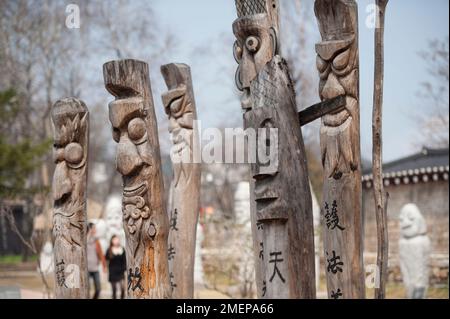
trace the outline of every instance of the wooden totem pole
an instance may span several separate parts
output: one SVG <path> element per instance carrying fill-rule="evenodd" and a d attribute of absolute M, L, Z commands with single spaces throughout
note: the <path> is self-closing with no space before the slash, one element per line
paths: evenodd
<path fill-rule="evenodd" d="M 345 95 L 346 101 L 344 110 L 322 116 L 320 134 L 321 153 L 324 170 L 324 181 L 322 209 L 324 230 L 323 232 L 328 296 L 332 298 L 365 298 L 363 255 L 363 229 L 361 205 L 361 181 L 359 111 L 359 68 L 357 3 L 353 0 L 315 0 L 315 12 L 323 42 L 316 44 L 317 66 L 320 76 L 319 93 L 322 101 Z"/>
<path fill-rule="evenodd" d="M 75 298 L 73 299 L 88 298 L 88 283 L 86 249 L 86 234 L 87 228 L 86 199 L 87 165 L 89 130 L 89 114 L 86 105 L 80 100 L 73 98 L 66 98 L 58 101 L 54 104 L 51 113 L 54 131 L 54 161 L 56 165 L 52 184 L 54 205 L 53 218 L 53 231 L 55 266 L 55 296 L 62 299 Z"/>
<path fill-rule="evenodd" d="M 236 85 L 243 92 L 241 102 L 244 113 L 244 125 L 248 134 L 252 130 L 256 135 L 256 143 L 253 147 L 256 162 L 251 164 L 251 171 L 254 181 L 252 190 L 256 208 L 254 229 L 261 231 L 262 235 L 254 234 L 254 238 L 261 241 L 257 244 L 261 279 L 257 277 L 258 296 L 265 298 L 315 298 L 314 235 L 311 197 L 308 178 L 305 152 L 298 115 L 295 103 L 295 94 L 286 63 L 277 53 L 278 43 L 277 38 L 278 2 L 267 0 L 236 0 L 238 18 L 233 24 L 233 31 L 237 39 L 234 46 L 234 54 L 239 65 L 236 75 Z M 268 153 L 268 158 L 263 157 Z"/>
<path fill-rule="evenodd" d="M 123 177 L 123 202 L 122 207 L 125 233 L 127 243 L 126 247 L 127 267 L 127 289 L 129 298 L 166 298 L 170 297 L 167 251 L 168 227 L 168 220 L 163 195 L 164 191 L 162 175 L 157 126 L 150 83 L 148 65 L 144 62 L 133 60 L 121 60 L 104 63 L 103 70 L 105 87 L 116 99 L 109 104 L 109 116 L 112 127 L 113 138 L 118 144 L 116 158 L 117 169 Z"/>
<path fill-rule="evenodd" d="M 171 183 L 169 215 L 169 245 L 168 249 L 169 269 L 169 274 L 173 298 L 187 298 L 192 299 L 194 295 L 194 267 L 196 240 L 196 233 L 200 203 L 200 185 L 201 169 L 199 161 L 194 157 L 199 155 L 198 133 L 194 124 L 197 117 L 190 68 L 185 64 L 169 64 L 161 66 L 161 71 L 169 90 L 162 95 L 162 99 L 165 111 L 169 118 L 169 130 L 173 144 L 171 153 L 174 175 Z"/>

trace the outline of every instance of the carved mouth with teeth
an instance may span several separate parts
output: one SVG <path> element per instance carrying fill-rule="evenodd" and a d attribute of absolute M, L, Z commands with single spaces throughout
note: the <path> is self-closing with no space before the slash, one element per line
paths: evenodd
<path fill-rule="evenodd" d="M 137 185 L 133 185 L 125 187 L 124 186 L 123 193 L 124 197 L 142 196 L 147 190 L 148 189 L 148 185 L 147 182 L 144 182 L 140 184 L 136 186 Z"/>
<path fill-rule="evenodd" d="M 338 127 L 349 121 L 354 118 L 357 112 L 357 100 L 350 96 L 346 96 L 346 102 L 345 107 L 342 111 L 334 112 L 330 113 L 323 116 L 323 122 L 325 126 L 332 127 Z"/>

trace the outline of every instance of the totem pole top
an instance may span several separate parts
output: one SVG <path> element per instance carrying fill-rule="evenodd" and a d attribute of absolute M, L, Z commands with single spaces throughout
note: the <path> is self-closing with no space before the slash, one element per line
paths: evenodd
<path fill-rule="evenodd" d="M 103 65 L 103 71 L 105 86 L 108 91 L 115 97 L 119 97 L 139 95 L 144 95 L 145 98 L 150 96 L 149 67 L 147 63 L 142 61 L 131 59 L 126 59 L 124 60 L 116 60 L 108 62 Z"/>

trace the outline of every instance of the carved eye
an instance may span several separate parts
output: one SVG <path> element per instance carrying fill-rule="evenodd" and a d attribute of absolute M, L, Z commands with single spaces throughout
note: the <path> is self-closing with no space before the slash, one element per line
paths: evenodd
<path fill-rule="evenodd" d="M 142 142 L 141 140 L 145 137 L 146 133 L 146 129 L 145 122 L 140 118 L 135 118 L 130 121 L 128 125 L 128 134 L 130 139 L 137 143 Z"/>
<path fill-rule="evenodd" d="M 172 114 L 176 116 L 181 114 L 177 114 L 182 110 L 183 101 L 183 97 L 181 97 L 174 100 L 172 101 L 170 105 L 170 110 L 171 114 Z"/>
<path fill-rule="evenodd" d="M 112 134 L 114 141 L 118 143 L 120 139 L 120 130 L 116 128 L 113 128 L 112 130 Z"/>
<path fill-rule="evenodd" d="M 58 163 L 59 162 L 64 161 L 64 148 L 59 148 L 59 146 L 55 144 L 54 146 L 53 153 L 53 157 L 54 163 Z"/>
<path fill-rule="evenodd" d="M 239 64 L 242 58 L 242 49 L 239 45 L 237 41 L 236 40 L 233 46 L 233 54 L 235 61 Z"/>
<path fill-rule="evenodd" d="M 258 38 L 254 36 L 250 36 L 246 39 L 245 44 L 245 45 L 248 51 L 252 53 L 253 53 L 257 52 L 259 48 L 260 42 Z"/>
<path fill-rule="evenodd" d="M 70 164 L 74 164 L 74 165 L 78 164 L 82 161 L 83 157 L 83 150 L 82 146 L 78 143 L 70 143 L 65 147 L 64 152 L 64 160 Z"/>
<path fill-rule="evenodd" d="M 321 58 L 321 57 L 317 55 L 316 60 L 316 66 L 319 72 L 321 73 L 325 71 L 328 65 L 326 61 Z"/>
<path fill-rule="evenodd" d="M 238 90 L 242 92 L 243 90 L 243 84 L 241 78 L 241 73 L 240 66 L 238 66 L 238 67 L 235 74 L 235 83 Z"/>
<path fill-rule="evenodd" d="M 333 67 L 339 70 L 343 69 L 348 65 L 350 53 L 350 50 L 346 50 L 346 51 L 341 53 L 334 58 L 333 63 Z"/>

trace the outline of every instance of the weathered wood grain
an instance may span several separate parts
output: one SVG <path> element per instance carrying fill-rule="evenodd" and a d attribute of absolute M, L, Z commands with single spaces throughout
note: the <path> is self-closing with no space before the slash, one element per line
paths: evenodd
<path fill-rule="evenodd" d="M 236 85 L 243 91 L 241 102 L 244 113 L 244 128 L 256 130 L 257 140 L 254 151 L 258 154 L 256 163 L 250 165 L 255 186 L 251 189 L 256 211 L 252 211 L 254 245 L 258 250 L 256 265 L 257 274 L 258 296 L 265 298 L 315 298 L 315 283 L 313 227 L 311 200 L 304 147 L 295 102 L 295 95 L 285 61 L 277 54 L 279 47 L 277 38 L 278 24 L 278 6 L 272 7 L 272 1 L 250 1 L 253 6 L 249 5 L 249 1 L 237 0 L 238 19 L 233 23 L 233 30 L 237 40 L 234 47 L 234 54 L 239 65 L 236 75 Z M 268 163 L 263 163 L 260 153 L 270 154 Z"/>
<path fill-rule="evenodd" d="M 359 110 L 359 67 L 357 3 L 352 0 L 315 0 L 315 11 L 322 39 L 316 46 L 317 58 L 317 68 L 320 76 L 319 93 L 322 101 L 342 95 L 346 97 L 345 110 L 323 116 L 320 134 L 320 138 L 324 178 L 323 199 L 321 207 L 324 231 L 323 230 L 328 297 L 333 298 L 365 298 L 363 255 L 363 227 L 361 205 L 361 180 Z"/>
<path fill-rule="evenodd" d="M 167 246 L 169 223 L 163 196 L 164 194 L 157 126 L 147 63 L 135 60 L 120 60 L 104 63 L 103 70 L 105 87 L 116 99 L 109 104 L 109 116 L 112 127 L 114 140 L 118 143 L 116 157 L 116 163 L 117 169 L 123 177 L 123 216 L 126 238 L 127 276 L 128 298 L 169 298 L 171 294 L 169 280 Z"/>
<path fill-rule="evenodd" d="M 171 198 L 169 210 L 169 241 L 168 245 L 169 273 L 173 298 L 194 298 L 194 266 L 196 242 L 196 234 L 200 203 L 200 192 L 201 166 L 194 158 L 194 153 L 199 154 L 199 137 L 194 122 L 197 118 L 191 74 L 189 66 L 185 64 L 177 64 L 173 63 L 161 66 L 161 72 L 169 90 L 163 94 L 162 99 L 165 111 L 169 118 L 169 130 L 173 144 L 171 151 L 172 164 L 174 173 L 171 185 Z"/>
<path fill-rule="evenodd" d="M 51 111 L 54 133 L 54 161 L 56 165 L 52 183 L 54 204 L 53 217 L 53 232 L 55 267 L 55 298 L 70 299 L 88 298 L 88 284 L 86 249 L 87 216 L 86 209 L 87 164 L 89 132 L 89 114 L 86 105 L 81 101 L 75 98 L 66 98 L 57 101 L 53 106 Z"/>
<path fill-rule="evenodd" d="M 301 126 L 308 124 L 330 113 L 337 113 L 345 109 L 345 103 L 346 101 L 345 96 L 339 96 L 334 98 L 320 102 L 310 106 L 299 112 L 299 120 Z"/>
<path fill-rule="evenodd" d="M 388 236 L 387 213 L 387 197 L 384 193 L 382 163 L 382 114 L 383 92 L 384 68 L 384 36 L 385 14 L 388 0 L 376 0 L 377 13 L 376 18 L 375 41 L 375 62 L 374 79 L 372 132 L 373 142 L 373 158 L 372 163 L 374 191 L 374 201 L 375 205 L 377 229 L 377 265 L 379 272 L 379 287 L 375 287 L 375 299 L 384 299 L 386 292 L 386 285 L 388 273 L 388 253 L 389 247 Z"/>

